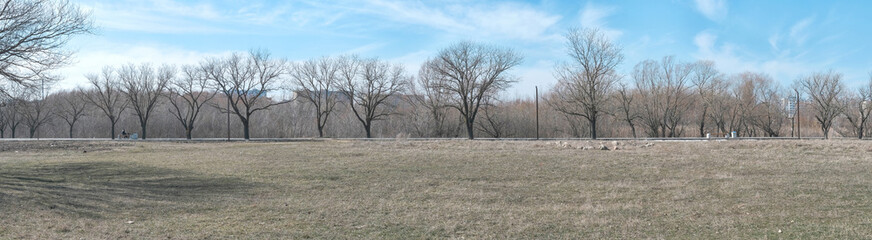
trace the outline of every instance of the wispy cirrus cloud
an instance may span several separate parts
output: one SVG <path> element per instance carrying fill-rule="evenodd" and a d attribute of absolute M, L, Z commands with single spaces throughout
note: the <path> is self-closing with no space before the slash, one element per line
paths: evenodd
<path fill-rule="evenodd" d="M 224 51 L 206 52 L 189 50 L 175 46 L 160 44 L 133 44 L 113 42 L 101 40 L 89 40 L 88 46 L 77 54 L 73 65 L 59 69 L 58 73 L 66 77 L 59 84 L 61 89 L 70 89 L 79 86 L 84 86 L 87 82 L 84 76 L 89 73 L 98 73 L 104 66 L 119 66 L 120 64 L 135 63 L 147 63 L 159 65 L 166 64 L 179 66 L 189 64 L 196 64 L 207 58 L 212 57 L 226 56 L 231 54 L 231 51 Z"/>
<path fill-rule="evenodd" d="M 709 31 L 701 31 L 692 39 L 698 50 L 691 55 L 696 59 L 713 61 L 721 71 L 727 74 L 735 74 L 747 71 L 760 72 L 769 74 L 784 85 L 788 84 L 798 77 L 808 73 L 811 69 L 815 69 L 833 64 L 833 59 L 823 59 L 811 60 L 802 57 L 802 54 L 779 54 L 774 56 L 762 54 L 751 54 L 746 51 L 739 45 L 727 42 L 720 42 L 717 35 Z"/>
<path fill-rule="evenodd" d="M 589 28 L 596 28 L 602 31 L 605 35 L 611 39 L 616 39 L 623 35 L 622 31 L 608 27 L 606 19 L 613 14 L 617 9 L 617 7 L 595 5 L 589 1 L 580 12 L 580 23 L 582 27 Z"/>
<path fill-rule="evenodd" d="M 556 36 L 547 32 L 563 17 L 558 15 L 539 10 L 532 6 L 522 3 L 500 2 L 485 4 L 440 4 L 428 5 L 423 2 L 379 0 L 368 0 L 356 7 L 353 12 L 364 15 L 375 16 L 392 22 L 396 24 L 412 24 L 426 27 L 450 34 L 473 36 L 498 37 L 526 40 L 542 40 L 552 38 Z"/>
<path fill-rule="evenodd" d="M 801 20 L 792 26 L 790 29 L 789 37 L 798 45 L 803 45 L 809 36 L 809 34 L 807 30 L 809 26 L 813 23 L 815 17 L 809 17 Z"/>
<path fill-rule="evenodd" d="M 695 0 L 696 9 L 702 14 L 709 19 L 713 21 L 719 21 L 723 20 L 726 16 L 728 12 L 728 8 L 726 0 Z"/>

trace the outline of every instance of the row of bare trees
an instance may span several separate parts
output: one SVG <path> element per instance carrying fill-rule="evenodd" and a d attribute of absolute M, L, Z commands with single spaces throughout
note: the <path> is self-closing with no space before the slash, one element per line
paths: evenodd
<path fill-rule="evenodd" d="M 784 126 L 793 123 L 795 109 L 787 109 L 788 105 L 797 106 L 808 105 L 815 120 L 825 137 L 829 137 L 834 123 L 842 117 L 856 136 L 863 138 L 871 109 L 868 104 L 872 99 L 872 76 L 868 84 L 854 92 L 845 92 L 842 74 L 832 71 L 814 73 L 796 80 L 790 90 L 780 86 L 769 76 L 763 73 L 747 72 L 731 76 L 720 73 L 711 61 L 681 62 L 670 56 L 657 60 L 646 60 L 636 64 L 629 77 L 618 74 L 616 69 L 623 59 L 621 48 L 596 29 L 572 29 L 566 35 L 567 51 L 571 61 L 555 66 L 555 73 L 558 83 L 549 95 L 548 104 L 564 115 L 584 118 L 589 128 L 588 137 L 597 138 L 598 120 L 607 115 L 626 123 L 635 138 L 637 126 L 642 126 L 649 137 L 673 137 L 686 136 L 690 125 L 696 125 L 698 136 L 709 134 L 722 135 L 731 132 L 736 132 L 743 136 L 758 136 L 777 137 L 782 135 Z"/>
<path fill-rule="evenodd" d="M 84 116 L 88 107 L 93 106 L 104 117 L 109 136 L 113 138 L 117 136 L 116 125 L 127 115 L 135 116 L 139 124 L 139 136 L 144 139 L 149 137 L 150 122 L 154 115 L 170 113 L 181 125 L 187 138 L 192 138 L 198 117 L 204 106 L 210 106 L 222 113 L 236 116 L 242 129 L 242 137 L 249 140 L 251 122 L 256 113 L 297 101 L 312 105 L 319 137 L 323 137 L 331 114 L 341 102 L 359 123 L 367 138 L 371 137 L 374 123 L 385 120 L 405 106 L 428 106 L 433 116 L 429 118 L 445 123 L 447 114 L 445 110 L 454 109 L 463 119 L 468 138 L 474 138 L 477 115 L 484 108 L 485 120 L 495 124 L 489 109 L 497 94 L 515 81 L 508 71 L 520 62 L 521 57 L 511 50 L 472 42 L 461 42 L 445 49 L 421 67 L 419 82 L 400 65 L 375 58 L 368 59 L 351 55 L 316 59 L 295 63 L 272 57 L 265 51 L 257 50 L 246 53 L 235 53 L 225 57 L 205 59 L 198 64 L 179 67 L 165 65 L 157 67 L 150 64 L 129 64 L 118 67 L 106 66 L 101 73 L 87 74 L 90 86 L 63 95 L 70 98 L 80 98 L 81 102 L 71 99 L 56 103 L 55 113 L 68 124 L 70 138 L 77 121 Z M 0 122 L 5 130 L 7 124 L 14 133 L 17 127 L 19 114 L 28 117 L 30 107 L 20 107 L 16 103 L 11 125 Z M 47 99 L 29 99 L 10 98 L 24 103 L 43 104 Z M 48 113 L 37 112 L 42 123 L 48 122 Z M 165 105 L 170 106 L 167 112 L 155 111 Z M 420 96 L 419 91 L 434 93 Z M 31 136 L 39 125 L 31 129 Z"/>
<path fill-rule="evenodd" d="M 57 78 L 48 73 L 67 62 L 71 54 L 61 48 L 72 36 L 89 33 L 92 27 L 87 14 L 65 1 L 32 1 L 6 0 L 0 15 L 9 16 L 0 31 L 4 40 L 0 45 L 0 137 L 17 137 L 17 131 L 31 136 L 102 136 L 117 137 L 117 128 L 137 127 L 142 138 L 177 136 L 240 136 L 249 140 L 256 125 L 259 135 L 278 137 L 316 135 L 322 137 L 359 136 L 476 137 L 531 137 L 536 133 L 534 101 L 529 99 L 503 100 L 499 95 L 517 80 L 510 71 L 521 63 L 522 57 L 512 49 L 472 42 L 461 42 L 448 46 L 426 61 L 414 76 L 398 64 L 375 58 L 363 58 L 351 55 L 323 57 L 300 62 L 289 62 L 259 50 L 206 59 L 196 64 L 181 66 L 142 64 L 107 66 L 101 72 L 87 75 L 89 87 L 46 94 Z M 546 106 L 541 110 L 543 135 L 553 137 L 637 137 L 640 132 L 650 137 L 715 136 L 736 132 L 742 136 L 786 136 L 812 124 L 827 138 L 833 129 L 840 135 L 867 136 L 872 95 L 872 82 L 854 91 L 845 89 L 842 74 L 832 71 L 814 73 L 797 79 L 792 86 L 782 87 L 767 74 L 748 72 L 732 75 L 722 74 L 711 61 L 683 62 L 671 56 L 637 63 L 630 74 L 622 74 L 617 71 L 624 59 L 621 47 L 597 29 L 569 29 L 565 36 L 568 60 L 555 66 L 554 75 L 559 81 L 545 97 Z M 788 104 L 802 110 L 788 111 Z"/>
<path fill-rule="evenodd" d="M 773 80 L 761 74 L 744 73 L 712 79 L 722 88 L 700 89 L 694 83 L 683 92 L 684 107 L 663 107 L 678 110 L 674 137 L 685 137 L 710 135 L 721 136 L 735 130 L 740 136 L 790 136 L 796 124 L 785 109 L 785 95 L 798 91 L 805 92 L 797 83 L 796 89 L 776 88 Z M 111 122 L 103 110 L 88 99 L 99 99 L 101 94 L 115 96 L 122 111 L 114 110 L 119 129 L 141 129 L 139 117 L 123 89 L 107 93 L 92 87 L 80 90 L 55 92 L 42 99 L 37 90 L 17 91 L 20 98 L 1 107 L 0 134 L 5 137 L 41 136 L 46 137 L 110 137 Z M 219 91 L 188 91 L 183 89 L 211 89 L 210 84 L 187 67 L 181 67 L 148 117 L 148 137 L 225 137 L 229 129 L 234 137 L 244 137 L 243 125 L 232 109 L 228 112 L 227 98 Z M 466 121 L 458 110 L 448 106 L 450 95 L 439 90 L 419 87 L 424 78 L 416 77 L 405 86 L 405 90 L 388 98 L 376 109 L 391 113 L 371 122 L 369 135 L 373 137 L 467 137 Z M 653 114 L 646 109 L 666 105 L 656 98 L 665 96 L 638 87 L 632 82 L 621 82 L 608 95 L 596 128 L 599 137 L 633 137 L 634 133 L 640 136 L 659 137 L 668 121 L 663 120 L 663 114 Z M 827 135 L 842 137 L 868 135 L 868 96 L 868 86 L 856 92 L 843 89 L 841 94 L 818 99 L 834 98 L 833 105 L 841 113 L 830 119 L 817 112 L 827 109 L 826 101 L 813 100 L 806 92 L 802 94 L 799 128 L 803 128 L 803 136 L 824 136 L 819 120 L 831 122 Z M 298 92 L 296 99 L 258 112 L 250 118 L 251 136 L 264 137 L 306 137 L 319 136 L 316 107 Z M 486 137 L 532 137 L 536 135 L 534 99 L 518 99 L 506 101 L 491 98 L 483 104 L 473 127 L 474 134 Z M 367 133 L 361 121 L 366 111 L 359 106 L 355 115 L 349 98 L 340 89 L 332 93 L 334 106 L 320 131 L 323 137 L 365 137 Z M 541 137 L 591 137 L 590 126 L 585 118 L 565 113 L 547 104 L 540 107 Z M 835 78 L 839 75 L 822 72 L 801 79 L 806 80 Z M 544 100 L 548 102 L 561 100 L 548 94 Z M 186 82 L 185 79 L 199 79 L 203 82 Z M 670 134 L 670 127 L 666 127 L 666 134 Z M 270 98 L 270 102 L 281 102 Z"/>

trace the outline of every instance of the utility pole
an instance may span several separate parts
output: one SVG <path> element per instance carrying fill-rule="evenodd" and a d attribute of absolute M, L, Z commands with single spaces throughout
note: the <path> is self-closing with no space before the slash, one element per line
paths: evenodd
<path fill-rule="evenodd" d="M 230 141 L 230 108 L 231 100 L 230 102 L 230 97 L 228 94 L 227 99 L 227 108 L 226 112 L 227 118 L 227 123 L 226 127 L 227 135 L 227 141 Z"/>
<path fill-rule="evenodd" d="M 535 100 L 536 118 L 536 138 L 537 140 L 540 138 L 539 135 L 539 105 L 538 90 L 538 86 L 535 86 Z"/>
<path fill-rule="evenodd" d="M 36 103 L 39 104 L 38 108 L 40 112 L 38 113 L 41 114 L 42 114 L 42 108 L 43 106 L 41 105 L 45 99 L 45 88 L 44 84 L 45 80 L 44 78 L 40 78 L 41 82 L 41 99 Z M 36 132 L 37 140 L 41 139 L 40 138 L 39 132 L 37 130 Z"/>
<path fill-rule="evenodd" d="M 801 134 L 800 109 L 800 103 L 799 105 L 800 100 L 800 96 L 797 88 L 794 89 L 796 96 L 796 113 L 794 114 L 796 119 L 796 126 L 797 138 L 801 140 Z"/>

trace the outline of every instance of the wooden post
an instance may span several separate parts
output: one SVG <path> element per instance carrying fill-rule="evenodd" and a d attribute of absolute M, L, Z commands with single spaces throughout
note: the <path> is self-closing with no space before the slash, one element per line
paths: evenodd
<path fill-rule="evenodd" d="M 535 94 L 536 120 L 536 138 L 537 140 L 540 138 L 539 133 L 539 110 L 538 91 L 538 86 L 535 86 Z"/>

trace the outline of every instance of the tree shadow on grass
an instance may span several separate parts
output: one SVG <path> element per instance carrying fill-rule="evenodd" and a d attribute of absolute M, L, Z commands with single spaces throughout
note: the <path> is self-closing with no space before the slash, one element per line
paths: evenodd
<path fill-rule="evenodd" d="M 244 198 L 255 185 L 237 178 L 209 176 L 192 172 L 146 166 L 130 163 L 106 162 L 87 162 L 83 163 L 63 163 L 34 167 L 0 166 L 0 212 L 29 207 L 45 208 L 82 217 L 100 218 L 107 214 L 132 210 L 136 208 L 161 207 L 171 207 L 182 204 L 208 204 L 230 198 Z"/>

